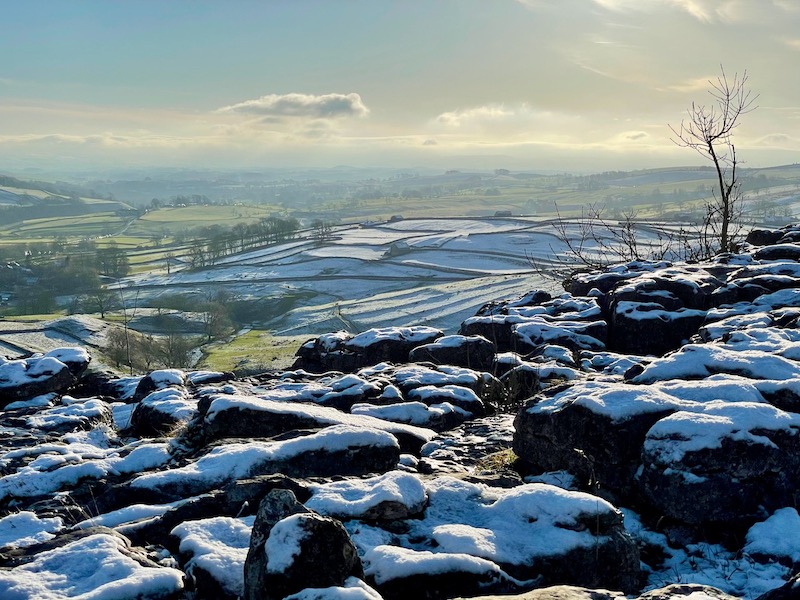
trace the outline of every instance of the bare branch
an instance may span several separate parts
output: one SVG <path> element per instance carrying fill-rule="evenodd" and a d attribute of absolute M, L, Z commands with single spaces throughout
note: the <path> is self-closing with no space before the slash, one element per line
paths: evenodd
<path fill-rule="evenodd" d="M 731 232 L 739 228 L 733 221 L 741 216 L 741 196 L 737 170 L 738 165 L 736 151 L 732 139 L 733 132 L 739 126 L 741 116 L 755 110 L 758 97 L 748 86 L 748 75 L 745 70 L 740 77 L 737 72 L 730 79 L 721 65 L 721 74 L 716 81 L 709 81 L 709 93 L 713 100 L 710 106 L 693 104 L 678 128 L 668 125 L 673 134 L 672 141 L 678 146 L 692 149 L 711 161 L 717 174 L 718 196 L 715 192 L 713 204 L 706 207 L 707 231 L 714 230 L 719 252 L 728 252 L 734 249 L 736 241 Z"/>

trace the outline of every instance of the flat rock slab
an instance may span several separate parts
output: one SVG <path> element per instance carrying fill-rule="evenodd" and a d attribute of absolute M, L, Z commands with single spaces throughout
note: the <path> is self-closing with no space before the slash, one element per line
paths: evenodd
<path fill-rule="evenodd" d="M 179 498 L 193 496 L 225 485 L 235 480 L 266 474 L 282 473 L 291 477 L 301 477 L 367 474 L 392 470 L 399 460 L 400 448 L 395 438 L 389 433 L 375 429 L 350 425 L 334 425 L 308 435 L 284 441 L 229 443 L 215 448 L 197 460 L 183 467 L 139 476 L 131 481 L 130 486 L 134 489 L 150 490 Z"/>
<path fill-rule="evenodd" d="M 422 445 L 435 438 L 436 433 L 430 429 L 407 424 L 390 422 L 366 415 L 348 414 L 334 408 L 293 402 L 283 402 L 263 399 L 256 396 L 220 395 L 213 398 L 203 419 L 203 429 L 208 439 L 235 438 L 270 438 L 298 429 L 321 429 L 334 425 L 344 425 L 381 430 L 394 436 L 405 452 L 418 453 Z"/>
<path fill-rule="evenodd" d="M 782 411 L 768 404 L 713 402 L 691 412 L 680 411 L 660 420 L 647 433 L 642 452 L 643 469 L 639 479 L 644 494 L 650 504 L 668 516 L 689 524 L 751 522 L 766 510 L 770 511 L 792 504 L 800 479 L 800 415 Z"/>

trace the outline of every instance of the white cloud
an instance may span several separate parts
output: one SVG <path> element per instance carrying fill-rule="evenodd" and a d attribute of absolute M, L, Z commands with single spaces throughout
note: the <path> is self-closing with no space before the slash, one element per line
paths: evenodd
<path fill-rule="evenodd" d="M 497 120 L 514 116 L 514 111 L 508 109 L 501 104 L 487 105 L 447 112 L 440 114 L 436 119 L 437 123 L 450 127 L 460 127 L 481 122 Z"/>
<path fill-rule="evenodd" d="M 676 9 L 689 15 L 701 22 L 709 23 L 718 21 L 732 23 L 747 22 L 758 19 L 765 14 L 765 8 L 769 9 L 768 0 L 594 0 L 595 4 L 607 10 L 618 13 L 627 12 L 648 12 L 657 10 L 661 8 Z M 799 7 L 790 0 L 772 0 L 771 4 L 778 9 L 788 12 L 797 12 Z"/>
<path fill-rule="evenodd" d="M 364 117 L 370 112 L 358 93 L 341 94 L 335 93 L 317 95 L 294 93 L 281 95 L 272 94 L 220 108 L 217 112 L 242 114 L 261 117 L 266 120 L 282 120 L 288 118 L 332 119 L 343 117 Z"/>
<path fill-rule="evenodd" d="M 762 137 L 754 141 L 755 146 L 784 149 L 796 150 L 800 149 L 800 139 L 791 135 L 784 133 L 773 133 Z"/>

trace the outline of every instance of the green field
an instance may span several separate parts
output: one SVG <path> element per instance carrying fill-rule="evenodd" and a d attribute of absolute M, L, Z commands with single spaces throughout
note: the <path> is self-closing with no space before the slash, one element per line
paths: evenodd
<path fill-rule="evenodd" d="M 261 372 L 270 369 L 286 369 L 294 362 L 297 349 L 307 340 L 308 336 L 274 336 L 265 331 L 251 330 L 243 334 L 236 336 L 233 340 L 212 343 L 203 347 L 203 357 L 196 368 L 220 371 L 230 371 L 239 374 L 249 374 Z"/>

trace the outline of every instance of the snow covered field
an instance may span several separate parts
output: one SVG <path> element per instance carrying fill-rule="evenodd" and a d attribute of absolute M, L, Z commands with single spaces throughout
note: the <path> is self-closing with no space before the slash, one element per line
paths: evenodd
<path fill-rule="evenodd" d="M 559 284 L 540 275 L 530 262 L 529 256 L 545 266 L 567 250 L 555 235 L 554 222 L 533 218 L 485 218 L 411 219 L 371 226 L 349 225 L 335 228 L 331 241 L 294 240 L 287 243 L 224 257 L 214 266 L 203 270 L 151 273 L 125 279 L 128 296 L 142 302 L 161 295 L 180 293 L 202 296 L 223 289 L 243 299 L 273 298 L 294 300 L 289 311 L 264 317 L 264 325 L 282 335 L 311 334 L 336 329 L 364 330 L 371 327 L 425 324 L 452 331 L 489 298 L 515 296 L 535 287 L 557 290 Z"/>

